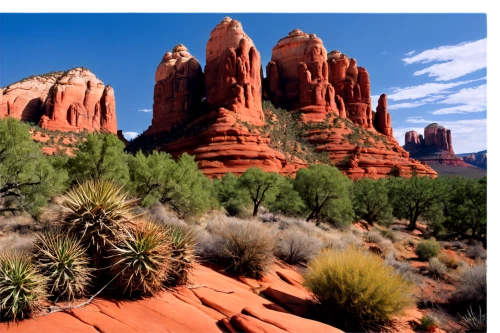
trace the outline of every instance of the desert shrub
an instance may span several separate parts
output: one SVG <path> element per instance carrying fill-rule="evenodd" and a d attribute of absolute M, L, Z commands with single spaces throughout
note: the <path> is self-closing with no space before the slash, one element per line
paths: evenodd
<path fill-rule="evenodd" d="M 431 257 L 429 260 L 429 273 L 434 277 L 438 278 L 442 278 L 446 272 L 446 267 L 439 259 L 435 257 Z"/>
<path fill-rule="evenodd" d="M 342 250 L 350 246 L 359 248 L 362 247 L 362 242 L 357 236 L 350 232 L 343 233 L 334 233 L 336 234 L 328 233 L 324 234 L 322 238 L 323 240 L 323 248 L 326 249 Z"/>
<path fill-rule="evenodd" d="M 470 307 L 465 315 L 459 315 L 461 319 L 459 323 L 466 328 L 466 332 L 487 332 L 487 320 L 486 313 L 482 313 L 480 306 L 479 309 L 476 313 Z"/>
<path fill-rule="evenodd" d="M 467 269 L 461 275 L 457 289 L 451 297 L 451 301 L 454 303 L 467 304 L 474 304 L 485 305 L 487 297 L 487 283 L 486 264 L 480 264 Z"/>
<path fill-rule="evenodd" d="M 220 204 L 226 211 L 230 216 L 238 216 L 244 212 L 246 207 L 248 207 L 251 203 L 249 196 L 238 186 L 238 179 L 236 175 L 232 173 L 227 173 L 220 179 L 214 180 L 214 188 L 217 195 L 217 198 Z"/>
<path fill-rule="evenodd" d="M 278 186 L 278 193 L 274 200 L 270 201 L 271 202 L 266 201 L 265 205 L 273 212 L 281 213 L 290 216 L 297 216 L 301 215 L 305 208 L 305 205 L 303 201 L 298 192 L 293 189 L 293 181 L 291 178 L 287 177 L 280 182 Z"/>
<path fill-rule="evenodd" d="M 385 263 L 390 266 L 394 268 L 404 279 L 411 282 L 415 282 L 416 278 L 415 277 L 414 270 L 408 262 L 402 262 L 395 260 L 394 255 L 394 254 L 390 255 L 385 256 Z"/>
<path fill-rule="evenodd" d="M 168 281 L 168 285 L 179 285 L 186 284 L 189 279 L 189 274 L 192 269 L 194 264 L 196 261 L 196 232 L 194 229 L 187 226 L 183 226 L 179 225 L 167 226 L 167 234 L 169 237 L 172 244 L 171 261 L 171 268 L 169 272 Z"/>
<path fill-rule="evenodd" d="M 437 259 L 447 267 L 450 268 L 455 269 L 459 266 L 459 262 L 460 260 L 458 256 L 458 255 L 451 251 L 442 251 L 437 257 Z"/>
<path fill-rule="evenodd" d="M 388 184 L 389 188 L 389 197 L 393 207 L 393 213 L 396 218 L 405 218 L 410 221 L 408 229 L 413 230 L 416 228 L 416 224 L 419 217 L 427 216 L 427 217 L 439 214 L 443 210 L 441 205 L 445 196 L 449 194 L 450 190 L 450 183 L 440 177 L 433 179 L 429 177 L 423 177 L 413 176 L 409 179 L 401 178 L 391 178 Z"/>
<path fill-rule="evenodd" d="M 173 160 L 170 155 L 162 152 L 154 152 L 147 156 L 139 152 L 134 156 L 129 158 L 131 187 L 136 195 L 142 198 L 142 205 L 148 207 L 156 202 L 167 205 L 174 210 L 180 215 L 195 215 L 204 213 L 209 209 L 218 206 L 217 199 L 213 188 L 213 184 L 199 169 L 195 157 L 184 153 L 180 157 L 177 161 Z"/>
<path fill-rule="evenodd" d="M 282 231 L 275 252 L 276 256 L 281 259 L 290 264 L 296 264 L 302 262 L 306 262 L 313 258 L 321 249 L 323 244 L 319 239 L 304 232 L 297 228 L 293 228 Z"/>
<path fill-rule="evenodd" d="M 466 256 L 470 258 L 477 259 L 486 259 L 486 252 L 482 246 L 481 244 L 475 244 L 477 245 L 469 246 L 466 251 Z"/>
<path fill-rule="evenodd" d="M 395 315 L 414 303 L 411 284 L 396 273 L 392 267 L 385 265 L 382 259 L 375 255 L 355 248 L 350 247 L 342 251 L 326 250 L 310 262 L 308 270 L 304 277 L 306 286 L 310 288 L 319 304 L 326 312 L 335 314 L 337 318 L 345 318 L 352 324 L 359 322 L 363 325 L 387 322 Z"/>
<path fill-rule="evenodd" d="M 384 255 L 388 255 L 390 252 L 394 251 L 394 246 L 392 242 L 390 240 L 386 239 L 382 239 L 382 241 L 378 242 L 377 245 Z"/>
<path fill-rule="evenodd" d="M 372 226 L 375 222 L 386 225 L 391 223 L 393 219 L 392 212 L 392 207 L 388 195 L 389 188 L 387 185 L 388 181 L 385 179 L 375 180 L 368 178 L 363 178 L 353 183 L 352 189 L 353 195 L 353 205 L 355 214 L 358 219 L 362 219 L 366 221 Z"/>
<path fill-rule="evenodd" d="M 433 332 L 437 327 L 437 323 L 435 318 L 431 316 L 427 315 L 424 315 L 420 320 L 419 327 L 425 332 Z"/>
<path fill-rule="evenodd" d="M 111 274 L 116 277 L 116 285 L 125 293 L 129 293 L 130 296 L 135 295 L 145 296 L 152 295 L 162 289 L 164 283 L 168 278 L 168 273 L 171 268 L 171 256 L 172 252 L 170 239 L 165 228 L 158 224 L 148 221 L 139 221 L 135 226 L 125 229 L 119 234 L 115 243 L 110 251 L 111 269 Z"/>
<path fill-rule="evenodd" d="M 89 267 L 89 259 L 86 253 L 85 248 L 76 237 L 68 235 L 56 230 L 54 231 L 46 231 L 42 233 L 37 233 L 34 245 L 34 259 L 36 264 L 47 278 L 51 296 L 53 296 L 57 299 L 72 301 L 76 298 L 84 296 L 91 282 L 91 270 Z"/>
<path fill-rule="evenodd" d="M 69 159 L 67 165 L 70 178 L 73 182 L 80 182 L 90 178 L 98 178 L 110 180 L 122 185 L 126 184 L 129 180 L 129 167 L 127 163 L 128 155 L 124 151 L 125 145 L 116 135 L 97 132 L 95 132 L 87 136 L 86 140 L 79 143 L 75 156 Z"/>
<path fill-rule="evenodd" d="M 365 237 L 368 242 L 377 243 L 381 242 L 383 239 L 379 232 L 375 231 L 372 230 L 367 233 Z"/>
<path fill-rule="evenodd" d="M 88 246 L 88 253 L 94 260 L 94 267 L 98 268 L 100 260 L 102 259 L 103 249 L 111 243 L 118 232 L 123 228 L 122 224 L 131 220 L 133 207 L 137 204 L 138 200 L 130 200 L 127 198 L 128 194 L 122 190 L 122 188 L 107 180 L 88 180 L 83 183 L 77 185 L 68 191 L 63 197 L 61 205 L 63 209 L 63 216 L 61 222 L 63 230 L 75 235 L 86 246 Z"/>
<path fill-rule="evenodd" d="M 41 309 L 41 303 L 46 297 L 46 280 L 39 270 L 31 261 L 31 255 L 27 252 L 15 252 L 7 251 L 0 254 L 0 308 L 1 320 L 14 320 L 18 318 L 25 318 L 35 311 Z"/>
<path fill-rule="evenodd" d="M 203 246 L 204 250 L 203 255 L 206 259 L 222 264 L 227 270 L 247 276 L 259 278 L 264 274 L 273 257 L 273 253 L 275 246 L 276 231 L 270 226 L 267 226 L 259 222 L 251 220 L 241 220 L 234 218 L 230 218 L 225 221 L 210 221 L 206 228 L 212 235 L 212 239 L 209 244 Z"/>
<path fill-rule="evenodd" d="M 336 167 L 318 164 L 314 164 L 307 168 L 303 168 L 299 170 L 293 183 L 294 188 L 300 195 L 310 212 L 306 221 L 324 219 L 329 222 L 339 226 L 345 226 L 350 224 L 353 219 L 353 212 L 349 192 L 352 182 L 349 178 L 342 174 Z"/>
<path fill-rule="evenodd" d="M 276 197 L 279 192 L 280 185 L 285 179 L 276 172 L 265 172 L 261 169 L 256 167 L 250 167 L 237 180 L 238 187 L 247 195 L 253 204 L 253 216 L 256 216 L 260 205 L 264 202 L 271 204 L 276 200 Z"/>
<path fill-rule="evenodd" d="M 417 245 L 415 251 L 419 258 L 423 260 L 428 260 L 432 257 L 436 257 L 439 253 L 441 247 L 439 243 L 433 239 L 429 239 L 421 242 Z"/>
<path fill-rule="evenodd" d="M 394 231 L 390 229 L 382 229 L 378 231 L 380 232 L 380 233 L 383 237 L 388 239 L 392 241 L 393 242 L 397 241 L 398 239 Z"/>
<path fill-rule="evenodd" d="M 37 215 L 40 211 L 41 207 L 46 204 L 51 197 L 65 190 L 68 175 L 65 170 L 57 170 L 51 163 L 51 159 L 43 154 L 40 144 L 34 142 L 31 138 L 29 126 L 11 117 L 0 119 L 0 213 L 7 212 L 15 213 L 26 211 L 33 215 Z"/>

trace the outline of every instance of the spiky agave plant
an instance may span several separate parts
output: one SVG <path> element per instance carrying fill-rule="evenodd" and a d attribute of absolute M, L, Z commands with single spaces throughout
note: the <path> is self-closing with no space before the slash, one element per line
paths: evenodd
<path fill-rule="evenodd" d="M 94 267 L 98 267 L 104 248 L 112 242 L 118 232 L 122 229 L 124 224 L 131 221 L 133 217 L 133 209 L 140 200 L 136 199 L 128 200 L 128 194 L 122 188 L 116 185 L 111 181 L 107 180 L 98 179 L 96 180 L 89 180 L 77 185 L 68 191 L 63 197 L 63 202 L 60 204 L 63 209 L 62 228 L 70 233 L 76 235 L 88 249 L 89 253 L 94 260 Z"/>
<path fill-rule="evenodd" d="M 129 293 L 130 296 L 147 296 L 152 295 L 161 290 L 168 277 L 168 272 L 171 268 L 171 243 L 165 228 L 150 221 L 139 221 L 136 225 L 124 230 L 118 237 L 117 242 L 113 244 L 110 251 L 111 267 L 111 274 L 116 276 L 116 284 L 122 289 L 124 293 Z"/>
<path fill-rule="evenodd" d="M 187 284 L 189 278 L 189 274 L 192 269 L 196 259 L 195 249 L 196 245 L 196 232 L 191 228 L 176 226 L 167 226 L 166 229 L 172 243 L 172 253 L 171 260 L 172 258 L 171 269 L 169 275 L 168 284 L 173 285 Z"/>
<path fill-rule="evenodd" d="M 57 299 L 64 299 L 72 302 L 75 298 L 84 296 L 91 282 L 92 270 L 89 266 L 89 258 L 86 253 L 86 250 L 75 236 L 69 236 L 59 230 L 52 230 L 36 234 L 36 239 L 34 243 L 34 258 L 36 263 L 48 280 L 48 285 L 50 289 L 50 294 Z"/>
<path fill-rule="evenodd" d="M 38 270 L 36 266 L 32 263 L 29 252 L 18 252 L 8 251 L 0 254 L 0 311 L 2 320 L 14 320 L 18 318 L 25 318 L 41 307 L 41 303 L 46 297 L 46 279 Z"/>

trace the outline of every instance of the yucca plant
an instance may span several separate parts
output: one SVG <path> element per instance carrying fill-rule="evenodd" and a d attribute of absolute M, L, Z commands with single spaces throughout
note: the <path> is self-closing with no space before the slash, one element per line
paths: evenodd
<path fill-rule="evenodd" d="M 163 284 L 168 278 L 168 274 L 171 267 L 171 242 L 166 230 L 163 226 L 154 223 L 149 221 L 140 221 L 134 226 L 124 230 L 118 237 L 116 244 L 112 244 L 111 255 L 111 274 L 116 276 L 116 283 L 124 293 L 128 292 L 131 297 L 133 295 L 144 296 L 152 295 L 163 288 Z"/>
<path fill-rule="evenodd" d="M 58 230 L 53 230 L 36 234 L 36 239 L 34 243 L 34 258 L 37 265 L 48 279 L 48 283 L 50 290 L 50 294 L 57 299 L 64 299 L 72 302 L 75 298 L 84 296 L 90 284 L 92 275 L 89 266 L 89 259 L 84 248 L 76 237 L 67 235 Z"/>
<path fill-rule="evenodd" d="M 195 250 L 196 244 L 196 233 L 194 229 L 178 226 L 168 226 L 166 229 L 171 242 L 172 242 L 171 269 L 169 273 L 169 277 L 168 284 L 173 285 L 179 285 L 186 284 L 189 278 L 189 274 L 196 260 Z"/>
<path fill-rule="evenodd" d="M 108 180 L 96 179 L 98 180 L 89 180 L 77 185 L 66 193 L 61 204 L 64 214 L 62 221 L 63 230 L 65 230 L 72 234 L 76 235 L 89 250 L 89 254 L 94 258 L 94 267 L 99 267 L 99 261 L 105 247 L 109 245 L 123 226 L 133 218 L 133 209 L 139 201 L 138 199 L 128 200 L 128 194 L 123 189 L 112 182 Z"/>
<path fill-rule="evenodd" d="M 18 318 L 25 318 L 41 307 L 41 303 L 46 297 L 46 278 L 39 272 L 37 268 L 31 261 L 31 255 L 27 252 L 13 252 L 9 251 L 0 254 L 0 311 L 2 320 L 14 320 Z"/>

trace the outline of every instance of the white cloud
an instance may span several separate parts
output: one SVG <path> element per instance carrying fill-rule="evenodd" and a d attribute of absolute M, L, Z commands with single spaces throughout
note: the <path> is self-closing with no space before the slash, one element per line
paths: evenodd
<path fill-rule="evenodd" d="M 416 52 L 416 50 L 413 50 L 405 54 L 406 56 L 410 56 Z"/>
<path fill-rule="evenodd" d="M 123 132 L 124 137 L 128 140 L 131 140 L 137 137 L 139 133 L 137 132 Z"/>
<path fill-rule="evenodd" d="M 436 77 L 436 81 L 447 81 L 455 79 L 477 71 L 486 67 L 486 38 L 477 41 L 469 42 L 465 42 L 460 44 L 449 46 L 442 46 L 437 48 L 426 50 L 411 57 L 402 59 L 406 64 L 427 63 L 437 62 L 435 64 L 413 73 L 417 76 L 426 74 L 430 77 Z M 409 56 L 413 54 L 406 54 Z"/>
<path fill-rule="evenodd" d="M 446 92 L 446 90 L 455 87 L 477 81 L 487 79 L 485 78 L 480 78 L 480 79 L 461 81 L 449 83 L 427 83 L 415 86 L 411 86 L 402 88 L 394 88 L 393 94 L 388 94 L 388 98 L 396 101 L 403 100 L 418 99 L 426 97 L 435 97 L 436 94 L 442 94 Z"/>
<path fill-rule="evenodd" d="M 413 108 L 426 104 L 426 102 L 422 101 L 418 101 L 414 102 L 407 102 L 396 104 L 389 104 L 388 106 L 389 110 L 393 110 L 407 108 Z"/>
<path fill-rule="evenodd" d="M 389 52 L 385 51 L 380 54 L 384 55 L 388 53 Z"/>
<path fill-rule="evenodd" d="M 152 112 L 152 109 L 140 109 L 137 111 L 142 112 Z"/>
<path fill-rule="evenodd" d="M 432 112 L 432 114 L 450 114 L 457 113 L 480 112 L 486 110 L 486 84 L 484 84 L 479 86 L 471 88 L 465 88 L 453 94 L 447 96 L 447 98 L 437 103 L 444 104 L 460 104 L 452 107 L 444 108 L 440 109 Z"/>
<path fill-rule="evenodd" d="M 440 125 L 451 130 L 452 136 L 452 144 L 456 154 L 480 151 L 487 148 L 486 132 L 487 128 L 487 119 L 455 120 L 456 121 L 436 120 L 431 120 L 420 117 L 412 117 L 407 119 L 407 122 L 415 124 L 415 127 L 401 127 L 393 129 L 395 138 L 399 141 L 400 145 L 404 145 L 405 133 L 409 131 L 414 130 L 423 135 L 425 126 L 431 123 L 437 122 Z"/>

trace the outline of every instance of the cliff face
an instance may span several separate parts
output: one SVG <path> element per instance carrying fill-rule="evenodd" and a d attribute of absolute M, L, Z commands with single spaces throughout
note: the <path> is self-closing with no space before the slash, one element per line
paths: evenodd
<path fill-rule="evenodd" d="M 116 134 L 117 130 L 116 108 L 113 87 L 107 86 L 86 68 L 74 68 L 65 72 L 54 72 L 25 79 L 4 88 L 0 105 L 0 117 L 10 116 L 24 121 L 38 123 L 42 128 L 51 130 L 70 131 L 78 132 L 85 129 L 90 132 L 97 130 Z"/>
<path fill-rule="evenodd" d="M 260 54 L 249 36 L 245 34 L 240 22 L 226 18 L 211 31 L 208 41 L 204 74 L 199 70 L 198 63 L 183 45 L 181 50 L 177 47 L 165 55 L 157 69 L 152 126 L 126 148 L 130 151 L 162 150 L 177 156 L 184 152 L 195 155 L 203 172 L 209 176 L 220 176 L 228 172 L 240 174 L 249 167 L 256 166 L 268 171 L 293 174 L 300 168 L 319 161 L 317 154 L 324 156 L 353 178 L 370 177 L 375 178 L 386 177 L 394 173 L 406 176 L 414 174 L 437 176 L 431 168 L 410 158 L 393 137 L 390 117 L 385 94 L 380 96 L 376 112 L 371 110 L 369 73 L 365 68 L 357 66 L 356 60 L 336 51 L 328 53 L 319 37 L 296 29 L 280 40 L 273 49 L 271 60 L 266 67 L 267 78 L 263 80 Z M 262 107 L 262 96 L 277 106 L 286 110 L 284 115 Z M 302 153 L 311 145 L 314 157 L 305 160 Z M 300 138 L 291 138 L 286 135 L 299 128 Z M 168 80 L 185 84 L 169 83 Z M 306 141 L 299 144 L 301 137 Z M 185 64 L 190 64 L 188 71 Z"/>

